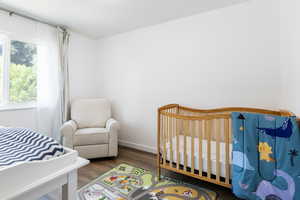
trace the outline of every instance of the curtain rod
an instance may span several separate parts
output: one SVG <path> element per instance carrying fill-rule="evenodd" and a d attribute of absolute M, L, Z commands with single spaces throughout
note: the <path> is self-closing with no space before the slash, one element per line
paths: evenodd
<path fill-rule="evenodd" d="M 58 27 L 65 28 L 62 26 L 58 26 L 60 25 L 50 23 L 40 19 L 33 17 L 23 14 L 13 11 L 10 10 L 2 7 L 0 7 L 0 10 L 8 13 L 10 17 L 11 16 L 15 15 L 17 16 L 28 19 L 32 21 L 34 21 L 44 24 L 49 25 L 49 26 L 57 28 Z"/>

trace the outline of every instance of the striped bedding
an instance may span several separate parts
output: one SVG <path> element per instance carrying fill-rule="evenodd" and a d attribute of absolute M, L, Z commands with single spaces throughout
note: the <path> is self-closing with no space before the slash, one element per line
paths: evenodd
<path fill-rule="evenodd" d="M 51 158 L 59 156 L 63 154 L 64 150 L 62 146 L 52 138 L 42 135 L 30 129 L 22 128 L 10 128 L 6 127 L 4 128 L 0 127 L 0 167 L 2 167 L 22 162 L 42 160 L 47 160 Z"/>

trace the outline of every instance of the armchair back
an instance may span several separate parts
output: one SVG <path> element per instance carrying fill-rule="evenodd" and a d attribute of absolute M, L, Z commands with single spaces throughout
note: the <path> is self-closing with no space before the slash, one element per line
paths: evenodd
<path fill-rule="evenodd" d="M 79 99 L 72 102 L 71 109 L 71 119 L 75 121 L 77 124 L 78 128 L 104 128 L 108 119 L 111 118 L 111 106 L 109 101 L 105 99 L 99 98 L 95 99 Z"/>

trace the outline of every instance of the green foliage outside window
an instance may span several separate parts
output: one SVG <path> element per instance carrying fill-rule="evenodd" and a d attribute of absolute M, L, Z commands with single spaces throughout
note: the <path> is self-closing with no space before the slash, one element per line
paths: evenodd
<path fill-rule="evenodd" d="M 36 60 L 37 52 L 36 45 L 18 41 L 11 41 L 11 62 L 9 68 L 9 75 L 8 73 L 9 79 L 9 97 L 8 101 L 11 103 L 22 103 L 35 101 L 37 96 L 37 71 Z M 3 100 L 3 86 L 2 88 L 3 82 L 3 50 L 0 45 L 0 101 Z"/>
<path fill-rule="evenodd" d="M 10 65 L 9 74 L 10 79 L 9 86 L 9 94 L 10 102 L 17 103 L 35 101 L 37 96 L 37 83 L 36 66 L 28 67 L 25 65 L 20 65 L 12 64 Z"/>
<path fill-rule="evenodd" d="M 36 45 L 19 41 L 14 41 L 16 40 L 12 41 L 11 42 L 11 62 L 18 65 L 24 65 L 28 67 L 30 67 L 34 66 L 35 62 L 35 58 L 37 53 L 37 50 Z"/>

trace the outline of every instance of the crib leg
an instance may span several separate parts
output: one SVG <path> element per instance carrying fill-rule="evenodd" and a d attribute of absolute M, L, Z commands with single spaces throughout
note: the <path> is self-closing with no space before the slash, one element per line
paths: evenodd
<path fill-rule="evenodd" d="M 160 153 L 158 153 L 157 158 L 157 173 L 158 181 L 162 180 L 161 179 L 161 171 L 160 162 L 161 164 L 160 160 L 161 158 L 160 157 Z"/>
<path fill-rule="evenodd" d="M 162 180 L 161 179 L 161 169 L 158 165 L 157 172 L 157 173 L 158 181 Z"/>

